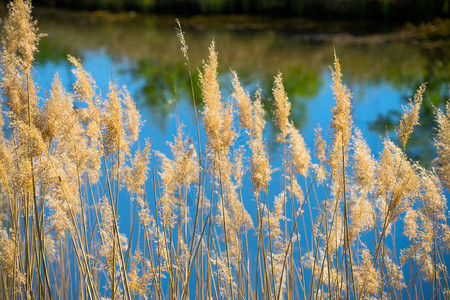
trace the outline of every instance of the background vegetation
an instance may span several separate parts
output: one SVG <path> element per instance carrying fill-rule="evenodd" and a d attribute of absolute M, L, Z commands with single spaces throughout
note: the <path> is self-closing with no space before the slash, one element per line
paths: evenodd
<path fill-rule="evenodd" d="M 345 0 L 221 0 L 57 0 L 35 0 L 35 5 L 53 6 L 74 9 L 108 9 L 117 11 L 124 10 L 134 10 L 142 12 L 186 14 L 270 14 L 278 14 L 288 16 L 303 16 L 325 18 L 360 18 L 397 20 L 401 19 L 418 20 L 430 19 L 436 17 L 448 17 L 450 12 L 450 0 L 355 0 L 351 1 Z"/>

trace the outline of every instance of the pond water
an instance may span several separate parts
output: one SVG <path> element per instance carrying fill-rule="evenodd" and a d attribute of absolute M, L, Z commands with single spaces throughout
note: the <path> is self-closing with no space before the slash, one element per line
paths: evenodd
<path fill-rule="evenodd" d="M 421 114 L 421 124 L 408 143 L 408 154 L 427 167 L 436 155 L 432 142 L 434 131 L 434 107 L 441 107 L 449 98 L 450 52 L 448 35 L 432 35 L 430 39 L 421 35 L 430 28 L 357 23 L 326 23 L 300 19 L 278 20 L 256 17 L 196 17 L 180 19 L 185 31 L 194 78 L 197 104 L 201 107 L 197 68 L 201 68 L 202 59 L 207 59 L 209 43 L 214 40 L 219 56 L 219 74 L 224 99 L 231 99 L 231 69 L 236 70 L 242 83 L 252 93 L 260 86 L 263 91 L 263 102 L 268 111 L 266 136 L 270 141 L 277 134 L 270 114 L 273 79 L 278 71 L 282 72 L 286 91 L 292 104 L 292 118 L 312 153 L 314 142 L 314 130 L 319 124 L 327 133 L 334 103 L 331 88 L 330 68 L 335 50 L 340 59 L 344 81 L 353 92 L 353 110 L 355 126 L 359 127 L 376 157 L 381 150 L 383 137 L 393 133 L 404 105 L 422 83 L 428 82 Z M 68 53 L 81 59 L 87 71 L 91 72 L 102 94 L 106 96 L 109 80 L 120 86 L 125 84 L 137 103 L 145 122 L 142 128 L 140 144 L 144 145 L 144 139 L 149 137 L 154 148 L 166 154 L 170 151 L 166 142 L 173 139 L 178 121 L 186 126 L 185 130 L 196 142 L 196 128 L 188 74 L 175 32 L 175 16 L 142 16 L 133 14 L 79 13 L 37 10 L 36 16 L 41 31 L 48 35 L 41 40 L 36 66 L 36 81 L 41 88 L 41 96 L 50 88 L 53 76 L 57 71 L 68 89 L 75 80 L 66 57 Z M 281 186 L 281 146 L 272 141 L 269 145 L 274 179 L 271 183 L 271 194 L 276 195 Z M 130 215 L 129 208 L 121 206 L 120 215 Z M 237 139 L 236 146 L 246 143 L 245 136 Z M 127 221 L 121 221 L 121 228 L 127 233 Z M 255 217 L 255 208 L 248 207 L 249 212 Z M 252 191 L 242 191 L 251 198 Z M 248 177 L 244 186 L 251 186 Z"/>
<path fill-rule="evenodd" d="M 328 128 L 333 100 L 330 85 L 330 69 L 335 49 L 344 73 L 343 79 L 352 91 L 355 125 L 360 128 L 375 154 L 380 151 L 380 137 L 385 136 L 387 131 L 393 132 L 403 105 L 407 103 L 421 83 L 428 82 L 421 117 L 422 128 L 416 131 L 408 145 L 408 153 L 426 165 L 435 157 L 435 150 L 430 142 L 433 132 L 433 106 L 442 106 L 449 94 L 450 55 L 448 35 L 434 36 L 429 39 L 424 38 L 418 28 L 409 29 L 361 23 L 326 23 L 300 19 L 277 20 L 255 17 L 249 18 L 233 16 L 229 17 L 194 17 L 181 20 L 186 35 L 198 102 L 201 102 L 197 79 L 202 60 L 207 57 L 209 44 L 214 39 L 219 56 L 219 71 L 224 98 L 227 99 L 231 91 L 230 69 L 236 70 L 242 82 L 251 93 L 261 86 L 267 109 L 271 106 L 273 78 L 281 70 L 288 97 L 292 103 L 292 118 L 309 145 L 313 145 L 313 129 L 319 124 L 324 128 Z M 175 32 L 175 16 L 141 16 L 132 14 L 78 13 L 38 10 L 36 14 L 41 31 L 48 35 L 41 41 L 36 68 L 40 85 L 44 90 L 49 87 L 54 73 L 58 72 L 69 88 L 74 79 L 65 55 L 70 54 L 82 59 L 87 70 L 92 73 L 100 89 L 106 96 L 108 83 L 111 79 L 119 85 L 125 84 L 132 93 L 146 121 L 142 130 L 143 136 L 153 135 L 155 143 L 170 139 L 175 129 L 174 114 L 190 129 L 193 124 L 189 77 Z"/>

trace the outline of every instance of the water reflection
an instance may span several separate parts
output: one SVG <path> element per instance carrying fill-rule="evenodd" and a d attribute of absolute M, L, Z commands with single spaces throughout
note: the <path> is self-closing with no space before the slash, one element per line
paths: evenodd
<path fill-rule="evenodd" d="M 414 134 L 409 144 L 409 154 L 427 164 L 434 156 L 434 150 L 430 141 L 434 125 L 434 107 L 439 107 L 448 97 L 450 67 L 449 60 L 450 56 L 448 35 L 434 36 L 433 40 L 417 38 L 403 38 L 403 31 L 396 33 L 363 35 L 361 31 L 377 31 L 368 25 L 362 29 L 351 29 L 349 24 L 341 24 L 339 28 L 308 23 L 294 24 L 292 20 L 279 21 L 275 23 L 258 18 L 246 20 L 241 17 L 235 17 L 231 20 L 223 17 L 211 17 L 214 19 L 196 18 L 181 20 L 185 27 L 192 69 L 197 70 L 206 56 L 209 43 L 214 39 L 219 53 L 220 71 L 224 97 L 228 97 L 231 90 L 229 68 L 237 71 L 243 84 L 253 91 L 260 86 L 265 93 L 266 107 L 270 113 L 271 104 L 270 100 L 273 77 L 278 71 L 282 71 L 286 90 L 292 103 L 292 114 L 296 126 L 305 129 L 306 141 L 312 141 L 312 129 L 319 120 L 324 128 L 328 125 L 327 115 L 332 103 L 328 67 L 332 63 L 334 47 L 344 69 L 344 80 L 354 93 L 355 115 L 360 110 L 368 109 L 370 114 L 354 117 L 358 124 L 369 138 L 369 144 L 375 144 L 388 130 L 392 131 L 399 118 L 400 104 L 405 104 L 422 82 L 428 82 L 421 117 L 422 128 Z M 134 97 L 150 111 L 152 126 L 165 127 L 168 115 L 174 111 L 173 101 L 167 100 L 190 101 L 190 81 L 174 30 L 175 24 L 173 17 L 131 17 L 127 14 L 85 13 L 63 13 L 56 11 L 38 11 L 37 16 L 41 31 L 49 35 L 41 42 L 38 60 L 40 66 L 64 64 L 67 52 L 85 59 L 89 53 L 103 53 L 110 61 L 110 71 L 116 77 L 130 76 L 135 87 Z M 195 74 L 194 79 L 195 94 L 200 95 L 198 79 Z M 200 104 L 201 100 L 199 96 L 195 100 Z M 324 114 L 319 118 L 313 116 L 317 114 Z"/>

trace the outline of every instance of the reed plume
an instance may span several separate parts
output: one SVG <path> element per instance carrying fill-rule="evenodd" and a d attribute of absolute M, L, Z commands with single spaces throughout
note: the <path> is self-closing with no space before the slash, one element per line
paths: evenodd
<path fill-rule="evenodd" d="M 219 84 L 217 76 L 217 66 L 218 68 L 217 54 L 214 42 L 212 42 L 209 48 L 209 60 L 203 63 L 203 73 L 200 73 L 200 79 L 202 91 L 202 98 L 204 102 L 203 117 L 204 126 L 208 137 L 207 145 L 214 153 L 219 153 L 223 150 L 227 150 L 234 138 L 234 133 L 231 126 L 232 120 L 232 109 L 224 104 L 221 99 L 221 94 L 219 88 Z"/>
<path fill-rule="evenodd" d="M 450 101 L 447 101 L 446 106 L 445 113 L 441 110 L 437 110 L 437 117 L 438 129 L 437 136 L 435 140 L 435 145 L 438 153 L 439 161 L 438 171 L 442 181 L 447 190 L 450 190 L 450 140 Z"/>
<path fill-rule="evenodd" d="M 244 90 L 239 81 L 238 74 L 234 71 L 232 71 L 233 79 L 232 78 L 233 92 L 232 97 L 235 99 L 239 114 L 239 119 L 241 127 L 249 131 L 251 131 L 253 127 L 252 124 L 252 106 L 249 93 Z"/>
<path fill-rule="evenodd" d="M 358 289 L 363 297 L 367 298 L 371 295 L 377 295 L 379 290 L 380 285 L 381 277 L 378 271 L 374 267 L 372 261 L 372 257 L 368 249 L 364 247 L 361 252 L 361 258 L 362 260 L 360 264 L 355 267 L 355 272 L 356 284 Z"/>
<path fill-rule="evenodd" d="M 333 93 L 336 103 L 332 110 L 333 114 L 330 126 L 333 132 L 333 137 L 330 158 L 331 175 L 334 181 L 333 188 L 333 193 L 337 199 L 339 198 L 343 191 L 347 160 L 348 145 L 350 140 L 352 126 L 353 124 L 351 113 L 352 106 L 351 101 L 352 96 L 349 90 L 342 82 L 342 74 L 339 61 L 335 53 L 334 67 L 332 70 L 332 87 Z"/>
<path fill-rule="evenodd" d="M 262 190 L 266 189 L 269 181 L 271 172 L 269 158 L 263 138 L 263 133 L 265 125 L 264 116 L 265 113 L 261 104 L 261 92 L 259 89 L 255 95 L 255 100 L 252 106 L 253 116 L 253 125 L 249 145 L 252 154 L 251 163 L 251 179 L 255 193 L 258 193 Z"/>
<path fill-rule="evenodd" d="M 310 155 L 303 138 L 299 132 L 294 126 L 291 121 L 287 126 L 288 138 L 288 144 L 290 159 L 295 171 L 299 174 L 306 176 L 309 168 L 310 160 Z"/>
<path fill-rule="evenodd" d="M 288 126 L 291 106 L 284 88 L 282 78 L 282 73 L 280 72 L 275 77 L 274 82 L 274 86 L 272 90 L 273 91 L 274 99 L 275 111 L 274 109 L 275 122 L 279 129 L 280 129 L 280 133 L 278 134 L 277 138 L 279 142 L 284 142 L 288 134 L 287 126 Z"/>
<path fill-rule="evenodd" d="M 404 113 L 401 118 L 399 126 L 397 130 L 397 136 L 404 149 L 409 138 L 409 137 L 413 131 L 413 127 L 419 124 L 419 112 L 423 98 L 423 94 L 427 85 L 422 84 L 419 88 L 414 96 L 414 103 L 410 100 L 409 106 L 403 106 Z"/>
<path fill-rule="evenodd" d="M 326 152 L 326 141 L 323 139 L 322 134 L 322 129 L 320 126 L 315 129 L 315 147 L 314 149 L 315 155 L 318 161 L 318 164 L 313 164 L 312 167 L 314 170 L 316 174 L 316 179 L 319 184 L 323 183 L 325 180 L 327 176 L 327 172 L 325 166 L 327 161 Z"/>

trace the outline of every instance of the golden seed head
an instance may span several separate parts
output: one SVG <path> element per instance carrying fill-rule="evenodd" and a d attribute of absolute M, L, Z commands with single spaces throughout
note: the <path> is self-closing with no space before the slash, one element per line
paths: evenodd
<path fill-rule="evenodd" d="M 286 137 L 288 133 L 287 128 L 289 122 L 288 119 L 290 115 L 291 104 L 288 100 L 288 98 L 283 85 L 282 76 L 281 71 L 275 78 L 274 83 L 273 92 L 275 100 L 274 105 L 275 103 L 274 117 L 275 115 L 275 122 L 279 129 L 280 129 L 280 133 L 277 137 L 278 141 L 285 142 Z"/>
<path fill-rule="evenodd" d="M 125 86 L 123 86 L 121 91 L 124 107 L 124 125 L 128 134 L 128 138 L 131 145 L 137 141 L 139 137 L 139 135 L 141 124 L 141 116 L 139 110 L 137 109 L 135 101 L 133 100 Z"/>
<path fill-rule="evenodd" d="M 423 94 L 426 88 L 426 84 L 422 84 L 417 91 L 414 97 L 414 102 L 410 101 L 409 106 L 402 106 L 404 112 L 401 118 L 400 123 L 397 129 L 397 136 L 403 147 L 405 149 L 407 141 L 408 141 L 409 137 L 413 131 L 413 127 L 419 124 L 419 112 L 423 98 Z"/>
<path fill-rule="evenodd" d="M 367 297 L 372 294 L 377 295 L 379 290 L 381 279 L 379 272 L 373 265 L 373 259 L 368 249 L 365 246 L 361 251 L 361 263 L 354 267 L 355 269 L 355 282 L 359 292 L 363 294 Z"/>
<path fill-rule="evenodd" d="M 177 26 L 176 31 L 177 38 L 179 39 L 181 47 L 181 52 L 182 50 L 183 55 L 187 61 L 189 60 L 188 53 L 188 46 L 185 40 L 184 33 L 183 33 L 181 25 L 178 19 L 176 19 Z"/>
<path fill-rule="evenodd" d="M 101 119 L 101 123 L 104 129 L 103 140 L 103 144 L 105 155 L 121 155 L 129 152 L 129 147 L 128 142 L 125 138 L 125 133 L 124 124 L 122 116 L 122 110 L 121 99 L 118 91 L 116 86 L 110 81 L 109 86 L 108 101 L 106 104 L 105 110 L 102 112 Z"/>
<path fill-rule="evenodd" d="M 235 136 L 231 126 L 233 122 L 233 111 L 231 105 L 227 106 L 222 102 L 217 75 L 217 69 L 218 65 L 217 58 L 217 53 L 215 50 L 215 45 L 213 41 L 209 48 L 209 57 L 208 61 L 203 63 L 203 73 L 200 73 L 200 77 L 202 94 L 202 98 L 204 102 L 203 119 L 205 129 L 208 138 L 207 145 L 214 152 L 224 154 L 223 151 L 227 151 L 228 147 L 232 144 Z"/>
<path fill-rule="evenodd" d="M 437 117 L 438 129 L 437 136 L 435 140 L 435 146 L 437 150 L 438 156 L 438 172 L 442 182 L 449 192 L 450 190 L 450 99 L 446 104 L 446 112 L 439 110 L 437 112 Z"/>
<path fill-rule="evenodd" d="M 356 128 L 355 135 L 353 139 L 353 146 L 354 150 L 353 159 L 354 160 L 352 168 L 353 172 L 353 179 L 355 182 L 359 191 L 364 194 L 371 193 L 373 189 L 374 185 L 374 179 L 376 166 L 376 162 L 372 155 L 369 147 L 364 139 L 360 130 Z"/>
<path fill-rule="evenodd" d="M 259 88 L 255 93 L 254 98 L 255 96 L 255 99 L 252 106 L 252 124 L 253 122 L 252 130 L 251 134 L 256 138 L 260 139 L 262 138 L 265 125 L 265 111 L 262 105 L 261 100 L 261 96 L 262 92 Z"/>
<path fill-rule="evenodd" d="M 290 159 L 295 171 L 299 174 L 306 176 L 309 168 L 310 160 L 310 156 L 309 151 L 306 147 L 306 145 L 302 136 L 299 132 L 295 127 L 292 122 L 289 122 L 287 126 L 288 140 L 287 140 L 289 145 L 288 147 L 289 151 Z"/>
<path fill-rule="evenodd" d="M 233 80 L 232 79 L 233 90 L 232 97 L 235 99 L 239 114 L 239 118 L 241 126 L 249 132 L 252 130 L 252 106 L 249 95 L 243 88 L 240 83 L 236 72 L 232 70 Z"/>

